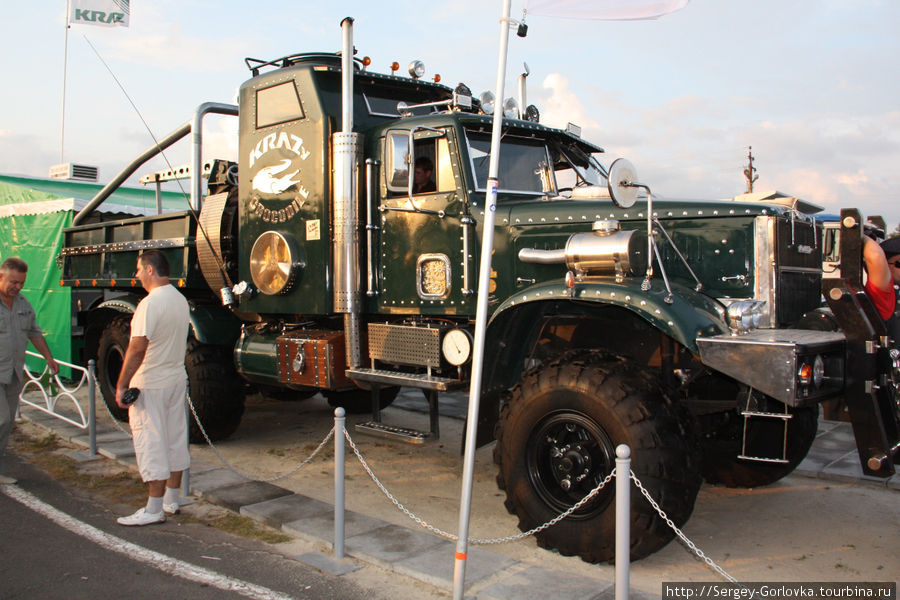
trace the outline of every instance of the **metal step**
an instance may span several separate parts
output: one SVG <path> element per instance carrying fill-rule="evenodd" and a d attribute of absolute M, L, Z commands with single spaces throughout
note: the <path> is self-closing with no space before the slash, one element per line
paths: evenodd
<path fill-rule="evenodd" d="M 748 410 L 742 411 L 744 422 L 742 445 L 742 450 L 737 458 L 748 461 L 778 464 L 787 464 L 790 462 L 787 458 L 788 427 L 793 415 L 786 412 L 778 413 Z M 749 423 L 751 418 L 780 420 L 783 422 L 784 432 L 781 458 L 763 457 L 752 456 L 747 454 L 747 434 Z"/>
<path fill-rule="evenodd" d="M 367 368 L 356 368 L 345 371 L 348 378 L 388 385 L 404 386 L 437 391 L 445 391 L 461 387 L 466 384 L 467 381 L 423 374 L 418 374 Z"/>
<path fill-rule="evenodd" d="M 360 433 L 412 444 L 423 444 L 431 438 L 432 434 L 427 432 L 406 428 L 388 425 L 379 422 L 371 421 L 355 425 L 356 431 Z"/>

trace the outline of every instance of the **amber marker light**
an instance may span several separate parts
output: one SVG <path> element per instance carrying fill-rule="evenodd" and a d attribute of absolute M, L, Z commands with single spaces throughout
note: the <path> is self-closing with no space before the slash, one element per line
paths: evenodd
<path fill-rule="evenodd" d="M 91 283 L 92 287 L 96 287 L 97 285 L 97 281 L 95 278 Z"/>
<path fill-rule="evenodd" d="M 114 279 L 112 279 L 111 282 L 110 281 L 112 287 L 115 287 L 116 285 L 116 280 Z"/>
<path fill-rule="evenodd" d="M 808 385 L 812 381 L 813 369 L 811 365 L 807 364 L 803 364 L 800 368 L 798 374 L 801 384 Z"/>
<path fill-rule="evenodd" d="M 136 280 L 131 278 L 130 283 L 132 287 L 136 286 Z"/>
<path fill-rule="evenodd" d="M 433 81 L 436 83 L 440 83 L 441 79 L 441 78 L 440 74 L 435 74 L 433 78 Z"/>
<path fill-rule="evenodd" d="M 61 279 L 59 283 L 60 286 L 64 286 L 64 281 Z"/>
<path fill-rule="evenodd" d="M 80 280 L 75 280 L 75 286 L 80 286 Z"/>
<path fill-rule="evenodd" d="M 392 75 L 396 73 L 396 71 L 398 71 L 400 67 L 399 63 L 397 61 L 393 61 L 390 66 L 391 72 Z"/>
<path fill-rule="evenodd" d="M 364 56 L 361 61 L 364 68 L 366 68 L 371 65 L 371 58 L 367 56 Z"/>
<path fill-rule="evenodd" d="M 179 279 L 178 282 L 178 287 L 182 288 L 185 287 L 185 280 L 183 279 Z"/>

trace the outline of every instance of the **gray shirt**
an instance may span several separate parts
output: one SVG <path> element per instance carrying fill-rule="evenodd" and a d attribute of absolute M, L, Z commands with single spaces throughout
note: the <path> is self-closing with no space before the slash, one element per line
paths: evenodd
<path fill-rule="evenodd" d="M 20 293 L 13 297 L 13 303 L 11 308 L 0 299 L 0 383 L 11 383 L 15 380 L 22 381 L 27 344 L 30 338 L 42 335 L 42 331 L 37 324 L 35 312 L 31 305 Z"/>

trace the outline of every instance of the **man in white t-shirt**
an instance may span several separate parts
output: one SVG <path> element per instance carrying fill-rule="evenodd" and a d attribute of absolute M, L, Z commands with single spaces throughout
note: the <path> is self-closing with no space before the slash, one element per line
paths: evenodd
<path fill-rule="evenodd" d="M 186 394 L 186 374 L 184 362 L 189 323 L 189 306 L 186 298 L 169 283 L 169 263 L 161 251 L 148 249 L 138 258 L 136 276 L 148 294 L 138 305 L 131 322 L 131 336 L 116 388 L 116 403 L 123 408 L 128 408 L 138 468 L 142 478 L 148 485 L 149 496 L 147 504 L 132 515 L 116 520 L 121 525 L 138 526 L 165 522 L 167 512 L 173 514 L 179 510 L 179 493 L 183 470 L 189 467 L 190 459 L 187 447 L 187 422 L 184 406 Z M 128 406 L 123 401 L 124 393 L 129 387 L 140 389 L 140 397 Z"/>

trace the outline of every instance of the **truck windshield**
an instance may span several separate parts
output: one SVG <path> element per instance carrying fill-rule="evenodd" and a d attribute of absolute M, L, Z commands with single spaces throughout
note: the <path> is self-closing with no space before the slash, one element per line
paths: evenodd
<path fill-rule="evenodd" d="M 558 155 L 554 153 L 554 173 L 557 181 L 557 185 L 560 190 L 568 188 L 587 186 L 607 187 L 607 178 L 605 169 L 595 158 L 574 145 L 558 147 Z"/>
<path fill-rule="evenodd" d="M 542 195 L 556 193 L 550 168 L 550 162 L 547 147 L 543 141 L 509 136 L 504 136 L 501 143 L 499 173 L 499 191 Z M 486 191 L 489 170 L 491 138 L 488 134 L 468 131 L 467 135 L 469 155 L 477 190 Z"/>

